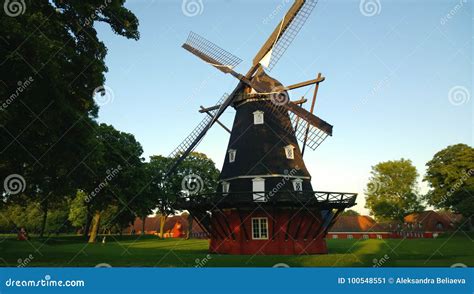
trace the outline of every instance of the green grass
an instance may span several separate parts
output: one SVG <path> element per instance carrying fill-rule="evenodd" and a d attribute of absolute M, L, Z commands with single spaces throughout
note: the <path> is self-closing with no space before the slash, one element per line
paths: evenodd
<path fill-rule="evenodd" d="M 337 266 L 364 267 L 371 267 L 378 262 L 380 266 L 450 266 L 456 263 L 460 263 L 470 266 L 474 266 L 474 254 L 472 236 L 462 235 L 433 239 L 342 240 L 328 240 L 329 254 L 325 255 L 310 255 L 292 256 L 210 255 L 211 259 L 207 260 L 208 241 L 194 239 L 190 240 L 174 239 L 161 240 L 153 236 L 140 237 L 136 236 L 108 236 L 106 244 L 88 244 L 76 236 L 64 236 L 40 239 L 35 237 L 30 241 L 18 241 L 12 236 L 0 236 L 0 266 L 17 266 L 22 262 L 26 262 L 26 266 L 39 267 L 51 266 L 56 267 L 72 266 L 91 267 L 101 263 L 107 263 L 114 267 L 144 266 L 171 267 L 196 267 L 200 262 L 206 267 L 270 267 L 278 263 L 284 263 L 294 267 Z M 31 254 L 32 258 L 29 262 L 25 261 Z"/>

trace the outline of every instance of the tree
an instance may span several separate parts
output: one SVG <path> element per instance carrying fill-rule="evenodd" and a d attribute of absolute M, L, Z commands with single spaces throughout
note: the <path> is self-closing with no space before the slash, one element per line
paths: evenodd
<path fill-rule="evenodd" d="M 95 242 L 100 227 L 101 219 L 101 215 L 110 205 L 114 205 L 118 208 L 115 216 L 106 222 L 103 222 L 104 227 L 108 228 L 115 222 L 120 223 L 123 227 L 124 223 L 123 216 L 127 216 L 130 221 L 130 214 L 123 215 L 124 210 L 130 210 L 130 206 L 134 198 L 136 198 L 140 188 L 135 182 L 137 173 L 142 167 L 142 160 L 141 156 L 143 150 L 139 142 L 137 142 L 132 134 L 121 132 L 106 124 L 101 124 L 98 129 L 97 138 L 99 146 L 96 150 L 100 150 L 99 163 L 96 164 L 97 168 L 93 173 L 95 180 L 95 188 L 89 191 L 86 200 L 92 212 L 92 228 L 88 242 Z"/>
<path fill-rule="evenodd" d="M 83 190 L 78 190 L 74 198 L 69 202 L 69 206 L 68 219 L 73 227 L 77 229 L 85 230 L 85 228 L 87 221 L 88 214 L 87 212 L 87 208 L 85 200 L 87 195 Z"/>
<path fill-rule="evenodd" d="M 163 236 L 165 224 L 168 216 L 176 212 L 173 206 L 177 198 L 183 193 L 201 194 L 214 192 L 217 186 L 219 175 L 219 170 L 215 167 L 215 163 L 203 153 L 192 152 L 178 167 L 172 174 L 165 178 L 166 173 L 171 164 L 176 158 L 169 158 L 161 156 L 151 156 L 149 166 L 151 170 L 150 193 L 156 195 L 156 204 L 157 212 L 160 217 L 160 236 Z"/>
<path fill-rule="evenodd" d="M 357 216 L 361 215 L 356 211 L 351 209 L 350 209 L 343 211 L 341 214 L 341 215 L 346 216 Z"/>
<path fill-rule="evenodd" d="M 409 160 L 402 159 L 398 160 L 382 162 L 372 167 L 371 176 L 366 189 L 366 208 L 370 209 L 371 214 L 378 220 L 396 220 L 403 221 L 404 216 L 413 212 L 423 210 L 420 197 L 418 196 L 417 185 L 418 172 Z"/>
<path fill-rule="evenodd" d="M 124 0 L 111 1 L 95 0 L 84 1 L 41 0 L 29 1 L 25 13 L 15 17 L 4 15 L 0 18 L 0 58 L 3 62 L 0 66 L 0 146 L 2 152 L 2 162 L 0 166 L 0 175 L 2 179 L 11 174 L 21 174 L 26 180 L 26 194 L 41 207 L 42 215 L 40 234 L 45 232 L 49 207 L 67 195 L 73 195 L 77 187 L 73 185 L 75 179 L 68 178 L 69 173 L 77 167 L 90 151 L 90 142 L 93 138 L 94 131 L 91 124 L 97 116 L 98 107 L 94 100 L 95 89 L 101 90 L 105 80 L 104 74 L 107 69 L 104 61 L 108 49 L 99 39 L 93 24 L 97 22 L 107 23 L 116 34 L 133 39 L 138 39 L 138 19 L 124 6 Z"/>
<path fill-rule="evenodd" d="M 136 211 L 138 217 L 142 220 L 142 224 L 141 235 L 145 235 L 146 220 L 148 215 L 152 214 L 153 211 L 156 207 L 159 201 L 159 192 L 154 185 L 158 184 L 155 179 L 155 174 L 160 175 L 157 177 L 161 177 L 163 170 L 155 163 L 154 167 L 152 163 L 144 163 L 140 176 L 136 178 L 137 182 L 144 188 L 132 204 L 134 211 Z"/>
<path fill-rule="evenodd" d="M 468 224 L 471 230 L 473 229 L 474 199 L 474 148 L 464 144 L 456 144 L 448 147 L 436 153 L 433 158 L 426 164 L 427 170 L 424 181 L 428 182 L 431 189 L 425 196 L 428 204 L 438 208 L 445 208 L 461 214 L 468 219 Z"/>

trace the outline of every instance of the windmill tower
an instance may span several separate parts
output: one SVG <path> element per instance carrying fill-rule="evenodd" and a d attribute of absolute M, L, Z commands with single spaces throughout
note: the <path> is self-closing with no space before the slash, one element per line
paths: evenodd
<path fill-rule="evenodd" d="M 327 253 L 325 235 L 340 213 L 346 208 L 355 205 L 356 193 L 347 193 L 314 191 L 311 182 L 311 177 L 304 163 L 303 156 L 306 148 L 316 149 L 328 136 L 332 136 L 332 126 L 313 114 L 314 106 L 319 85 L 325 78 L 320 74 L 314 79 L 288 86 L 283 85 L 265 72 L 272 69 L 300 30 L 316 4 L 316 0 L 296 0 L 255 57 L 251 67 L 245 75 L 236 72 L 233 68 L 240 63 L 240 59 L 195 33 L 191 32 L 183 48 L 225 73 L 237 78 L 239 83 L 232 93 L 223 95 L 216 105 L 207 108 L 201 107 L 201 112 L 207 116 L 171 154 L 176 160 L 170 169 L 169 174 L 184 160 L 203 138 L 207 131 L 217 122 L 231 133 L 216 193 L 186 196 L 176 204 L 178 209 L 187 209 L 210 238 L 210 251 L 216 253 L 241 254 L 308 254 Z M 301 106 L 307 99 L 290 101 L 288 91 L 311 85 L 316 85 L 310 111 Z M 229 106 L 237 110 L 231 130 L 224 126 L 218 119 Z"/>

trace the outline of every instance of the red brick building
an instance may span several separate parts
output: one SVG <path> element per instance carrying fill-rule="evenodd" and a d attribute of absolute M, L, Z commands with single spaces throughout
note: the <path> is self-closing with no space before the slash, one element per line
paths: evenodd
<path fill-rule="evenodd" d="M 380 239 L 393 238 L 435 238 L 444 232 L 455 231 L 462 217 L 461 215 L 442 211 L 422 211 L 424 212 L 415 213 L 405 216 L 404 222 L 394 222 L 378 223 L 372 218 L 368 216 L 340 216 L 328 234 L 327 238 L 338 239 L 371 239 L 376 238 Z"/>

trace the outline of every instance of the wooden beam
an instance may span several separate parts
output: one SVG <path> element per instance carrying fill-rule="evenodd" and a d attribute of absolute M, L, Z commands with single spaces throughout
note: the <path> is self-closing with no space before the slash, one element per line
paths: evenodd
<path fill-rule="evenodd" d="M 288 86 L 282 89 L 285 90 L 291 90 L 303 87 L 314 84 L 320 85 L 318 84 L 324 81 L 325 81 L 325 77 L 321 76 L 321 75 L 319 72 L 318 78 L 302 82 Z"/>
<path fill-rule="evenodd" d="M 245 227 L 244 222 L 241 215 L 241 211 L 237 208 L 237 212 L 239 216 L 240 224 L 241 227 L 244 233 L 245 239 L 247 242 L 249 239 L 249 237 L 247 231 Z"/>
<path fill-rule="evenodd" d="M 310 113 L 313 114 L 315 104 L 319 87 L 319 82 L 316 84 L 313 96 L 312 103 L 310 109 Z M 308 135 L 309 131 L 309 124 L 306 129 L 303 145 L 301 154 L 303 157 L 305 149 Z M 318 73 L 318 75 L 317 79 L 321 79 L 322 78 L 324 79 L 321 74 L 322 73 Z"/>
<path fill-rule="evenodd" d="M 199 106 L 202 108 L 198 111 L 201 113 L 205 113 L 209 111 L 215 110 L 220 108 L 221 105 L 216 105 L 214 106 L 208 107 L 206 108 L 202 106 Z"/>
<path fill-rule="evenodd" d="M 222 123 L 218 120 L 216 120 L 217 123 L 229 133 L 231 133 L 230 129 L 229 129 Z M 205 111 L 205 108 L 201 105 L 200 107 L 202 111 L 203 111 L 208 115 L 211 117 L 213 117 L 213 116 L 209 111 Z"/>

